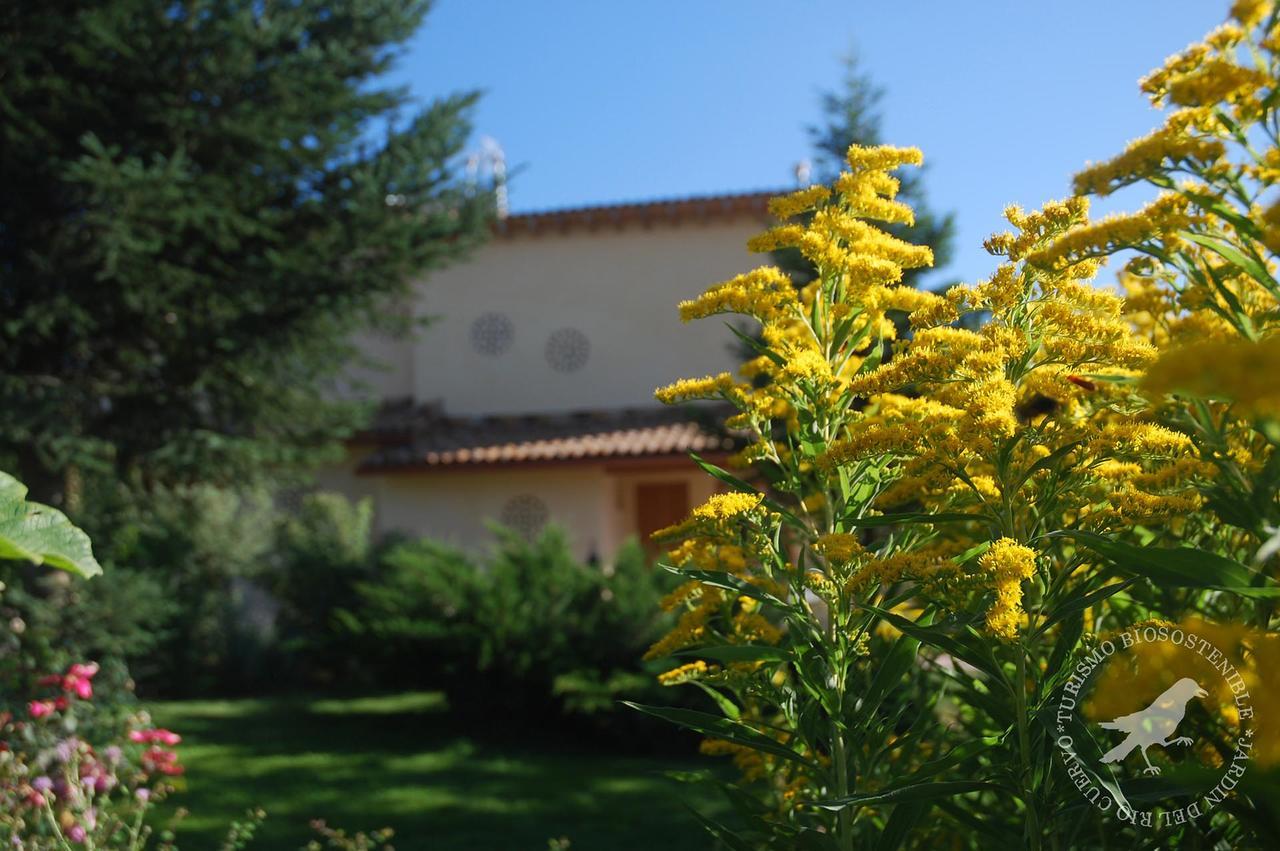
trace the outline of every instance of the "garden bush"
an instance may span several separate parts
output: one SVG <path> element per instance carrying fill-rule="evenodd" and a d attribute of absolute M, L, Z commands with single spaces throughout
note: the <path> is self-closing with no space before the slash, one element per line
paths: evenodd
<path fill-rule="evenodd" d="M 562 531 L 551 527 L 531 542 L 511 531 L 499 530 L 499 543 L 490 559 L 483 560 L 438 542 L 422 539 L 393 545 L 383 554 L 378 577 L 356 584 L 356 605 L 340 615 L 358 646 L 362 659 L 376 669 L 376 681 L 381 687 L 445 688 L 455 708 L 468 715 L 495 716 L 544 724 L 566 713 L 615 718 L 619 695 L 652 689 L 652 678 L 639 664 L 640 653 L 663 631 L 666 619 L 656 604 L 672 583 L 666 572 L 654 569 L 637 543 L 628 543 L 607 566 L 584 564 L 573 558 Z"/>

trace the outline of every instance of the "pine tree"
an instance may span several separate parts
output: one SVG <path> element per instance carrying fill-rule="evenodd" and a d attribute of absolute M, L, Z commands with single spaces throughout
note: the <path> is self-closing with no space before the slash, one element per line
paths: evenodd
<path fill-rule="evenodd" d="M 468 137 L 474 92 L 446 97 L 401 120 L 412 109 L 407 91 L 379 82 L 430 5 L 424 0 L 183 0 L 167 4 L 145 0 L 15 0 L 0 11 L 0 454 L 19 464 L 35 498 L 57 502 L 68 469 L 133 471 L 155 480 L 225 480 L 306 463 L 359 425 L 360 406 L 336 401 L 330 386 L 351 357 L 350 335 L 374 323 L 405 332 L 411 321 L 387 309 L 424 273 L 458 259 L 487 235 L 491 202 L 457 177 L 457 158 Z"/>

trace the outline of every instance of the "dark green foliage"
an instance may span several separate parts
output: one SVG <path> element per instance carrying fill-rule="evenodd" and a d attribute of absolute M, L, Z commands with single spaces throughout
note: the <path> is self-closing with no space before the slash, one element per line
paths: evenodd
<path fill-rule="evenodd" d="M 29 689 L 37 678 L 51 672 L 63 672 L 69 664 L 96 660 L 103 668 L 94 681 L 99 701 L 131 700 L 133 669 L 146 669 L 145 661 L 166 643 L 168 626 L 178 609 L 153 577 L 125 568 L 111 568 L 109 580 L 87 582 L 47 571 L 36 577 L 22 577 L 23 567 L 13 562 L 0 562 L 0 580 L 6 587 L 0 597 L 0 682 L 11 688 Z"/>
<path fill-rule="evenodd" d="M 170 618 L 148 625 L 162 636 L 157 652 L 132 654 L 129 659 L 144 694 L 172 696 L 232 690 L 269 679 L 270 666 L 277 663 L 271 614 L 274 607 L 260 588 L 270 567 L 279 520 L 268 493 L 258 490 L 235 491 L 204 484 L 159 489 L 145 496 L 124 488 L 95 494 L 87 503 L 95 508 L 90 525 L 109 577 L 127 568 L 144 575 L 161 590 L 170 607 Z"/>
<path fill-rule="evenodd" d="M 456 177 L 454 165 L 470 130 L 466 119 L 475 94 L 451 96 L 414 115 L 405 91 L 377 83 L 427 10 L 424 0 L 300 0 L 289 4 L 204 0 L 168 4 L 134 0 L 100 3 L 15 1 L 0 11 L 0 416 L 0 451 L 18 454 L 35 499 L 58 502 L 67 467 L 142 470 L 146 481 L 198 478 L 225 482 L 310 461 L 359 424 L 360 407 L 332 401 L 330 382 L 350 357 L 349 334 L 376 321 L 406 332 L 411 322 L 387 307 L 421 273 L 459 258 L 486 234 L 490 201 Z"/>
<path fill-rule="evenodd" d="M 368 498 L 355 503 L 338 494 L 321 492 L 304 496 L 298 510 L 280 524 L 270 573 L 263 581 L 279 605 L 274 632 L 280 653 L 289 660 L 287 681 L 311 686 L 346 686 L 363 675 L 360 659 L 348 651 L 346 631 L 339 629 L 334 613 L 351 602 L 356 582 L 371 580 L 375 564 L 373 540 L 373 503 Z"/>
<path fill-rule="evenodd" d="M 357 585 L 357 607 L 342 616 L 379 674 L 380 686 L 447 688 L 452 703 L 478 713 L 497 712 L 532 718 L 552 717 L 563 711 L 612 712 L 619 696 L 653 693 L 653 673 L 640 668 L 638 658 L 663 631 L 665 619 L 656 604 L 671 582 L 670 576 L 651 567 L 638 544 L 627 544 L 608 567 L 585 565 L 572 558 L 561 532 L 551 529 L 532 543 L 505 531 L 495 556 L 483 565 L 455 549 L 430 541 L 408 542 L 386 552 L 378 579 Z"/>

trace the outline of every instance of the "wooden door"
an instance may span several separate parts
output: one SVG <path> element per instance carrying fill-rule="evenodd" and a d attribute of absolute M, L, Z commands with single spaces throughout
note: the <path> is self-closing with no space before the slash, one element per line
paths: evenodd
<path fill-rule="evenodd" d="M 653 542 L 650 538 L 651 532 L 680 522 L 687 517 L 689 510 L 689 484 L 685 481 L 640 483 L 636 485 L 636 512 L 635 523 L 637 536 L 648 554 L 652 557 L 663 551 L 664 547 Z"/>

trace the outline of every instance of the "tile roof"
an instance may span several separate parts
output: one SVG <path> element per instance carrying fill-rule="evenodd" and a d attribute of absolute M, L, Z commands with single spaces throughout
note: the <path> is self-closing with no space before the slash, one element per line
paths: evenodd
<path fill-rule="evenodd" d="M 690 221 L 728 220 L 742 216 L 750 216 L 762 219 L 767 218 L 767 201 L 781 191 L 765 191 L 598 205 L 510 215 L 496 223 L 495 232 L 500 237 L 562 233 L 580 229 L 597 230 L 609 227 L 617 229 L 636 224 L 647 227 L 663 224 L 678 224 Z"/>
<path fill-rule="evenodd" d="M 682 457 L 690 452 L 719 453 L 734 449 L 738 442 L 711 426 L 718 411 L 706 406 L 692 409 L 655 408 L 583 411 L 566 413 L 467 417 L 445 416 L 437 407 L 416 405 L 404 400 L 385 404 L 364 438 L 378 445 L 359 467 L 360 474 L 447 468 L 601 460 Z"/>

